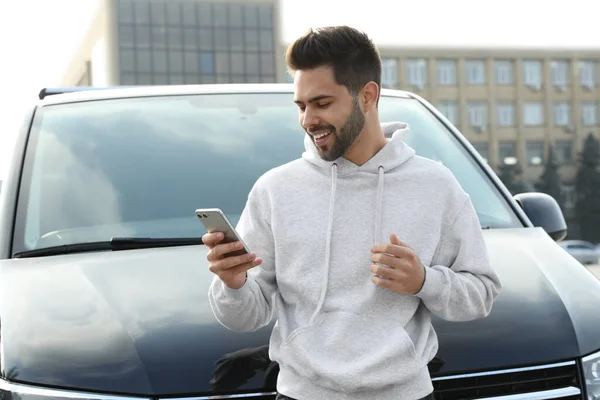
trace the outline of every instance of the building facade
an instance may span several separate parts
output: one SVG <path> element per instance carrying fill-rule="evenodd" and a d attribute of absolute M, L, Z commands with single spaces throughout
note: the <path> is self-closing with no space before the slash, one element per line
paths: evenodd
<path fill-rule="evenodd" d="M 62 80 L 61 85 L 90 85 L 94 86 L 225 83 L 271 83 L 281 80 L 279 45 L 279 5 L 277 0 L 212 0 L 101 0 L 96 16 L 73 61 L 69 66 Z"/>

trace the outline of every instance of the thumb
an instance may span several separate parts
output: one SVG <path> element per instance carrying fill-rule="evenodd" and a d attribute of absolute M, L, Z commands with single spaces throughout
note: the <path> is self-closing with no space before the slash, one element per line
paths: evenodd
<path fill-rule="evenodd" d="M 399 239 L 398 238 L 393 232 L 391 235 L 390 233 L 390 243 L 394 245 L 410 248 L 410 246 Z"/>

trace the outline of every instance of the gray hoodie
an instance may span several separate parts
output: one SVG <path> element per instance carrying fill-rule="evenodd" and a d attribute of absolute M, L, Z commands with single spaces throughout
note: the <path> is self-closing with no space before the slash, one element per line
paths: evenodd
<path fill-rule="evenodd" d="M 502 286 L 490 265 L 478 218 L 469 198 L 450 171 L 440 163 L 420 157 L 401 138 L 409 129 L 405 123 L 381 124 L 389 143 L 364 165 L 358 166 L 343 157 L 331 163 L 321 159 L 308 135 L 305 140 L 306 149 L 301 158 L 271 170 L 258 179 L 251 191 L 237 228 L 250 249 L 263 259 L 263 264 L 249 271 L 247 281 L 241 289 L 229 289 L 215 276 L 209 292 L 209 300 L 215 316 L 222 325 L 234 331 L 253 331 L 268 324 L 274 313 L 277 319 L 270 341 L 270 358 L 280 364 L 277 391 L 293 398 L 317 400 L 376 399 L 380 400 L 419 399 L 429 394 L 433 389 L 427 366 L 438 350 L 437 337 L 431 323 L 431 313 L 449 321 L 466 321 L 487 316 Z M 371 245 L 388 241 L 391 232 L 414 249 L 426 267 L 426 280 L 420 292 L 413 296 L 400 294 L 375 286 L 371 280 Z"/>

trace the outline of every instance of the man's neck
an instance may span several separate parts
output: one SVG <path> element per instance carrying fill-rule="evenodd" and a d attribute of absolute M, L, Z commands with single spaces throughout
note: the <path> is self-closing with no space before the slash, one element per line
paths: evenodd
<path fill-rule="evenodd" d="M 380 151 L 387 143 L 386 139 L 380 125 L 378 124 L 372 127 L 365 126 L 359 136 L 344 156 L 347 159 L 356 165 L 360 166 L 366 163 Z"/>

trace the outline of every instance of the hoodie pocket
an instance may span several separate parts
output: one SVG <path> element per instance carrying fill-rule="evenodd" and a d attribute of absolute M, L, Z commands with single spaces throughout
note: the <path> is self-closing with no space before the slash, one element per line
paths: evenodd
<path fill-rule="evenodd" d="M 395 320 L 381 321 L 369 317 L 346 312 L 337 311 L 323 313 L 314 324 L 295 330 L 282 345 L 279 358 L 281 366 L 293 369 L 299 376 L 323 387 L 342 392 L 353 392 L 367 389 L 378 389 L 393 385 L 402 385 L 419 372 L 422 366 L 416 355 L 414 344 L 402 326 Z"/>

